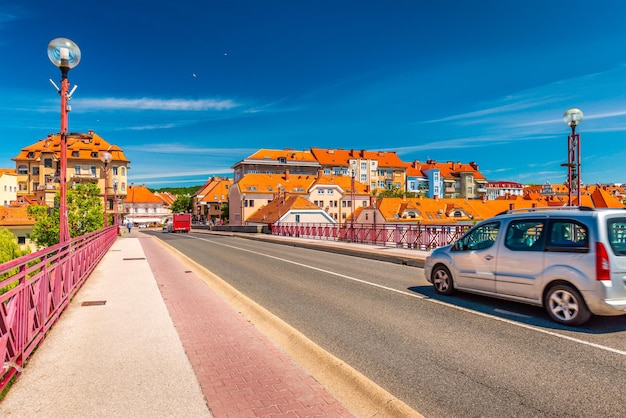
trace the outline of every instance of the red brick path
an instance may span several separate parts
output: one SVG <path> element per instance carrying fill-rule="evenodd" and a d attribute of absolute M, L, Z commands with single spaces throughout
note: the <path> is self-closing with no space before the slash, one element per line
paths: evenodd
<path fill-rule="evenodd" d="M 352 415 L 316 381 L 281 350 L 273 344 L 220 297 L 203 281 L 188 268 L 153 239 L 140 240 L 174 324 L 214 417 L 348 417 Z"/>

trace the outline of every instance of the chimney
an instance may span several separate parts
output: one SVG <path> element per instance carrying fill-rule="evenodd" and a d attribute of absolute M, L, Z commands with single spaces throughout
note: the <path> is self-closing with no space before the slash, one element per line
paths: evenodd
<path fill-rule="evenodd" d="M 323 170 L 321 169 L 319 170 L 318 170 L 317 174 L 317 178 L 320 179 L 323 175 Z"/>
<path fill-rule="evenodd" d="M 515 205 L 512 203 L 510 204 L 509 205 L 509 210 L 513 210 Z"/>
<path fill-rule="evenodd" d="M 285 171 L 285 176 L 284 174 L 285 180 L 289 180 L 289 171 L 287 168 Z"/>
<path fill-rule="evenodd" d="M 283 194 L 283 198 L 282 203 L 284 203 L 286 199 L 287 200 L 289 197 L 289 192 L 285 191 Z"/>

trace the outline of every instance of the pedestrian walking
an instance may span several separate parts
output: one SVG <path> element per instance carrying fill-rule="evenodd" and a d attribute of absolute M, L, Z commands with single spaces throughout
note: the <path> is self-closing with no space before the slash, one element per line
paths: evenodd
<path fill-rule="evenodd" d="M 127 223 L 127 228 L 129 233 L 131 232 L 132 224 L 129 220 Z"/>

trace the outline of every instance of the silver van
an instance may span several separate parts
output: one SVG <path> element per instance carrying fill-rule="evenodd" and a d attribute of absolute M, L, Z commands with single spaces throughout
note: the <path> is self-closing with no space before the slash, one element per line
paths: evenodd
<path fill-rule="evenodd" d="M 509 210 L 474 226 L 453 244 L 433 250 L 426 259 L 424 273 L 427 280 L 433 284 L 436 292 L 443 295 L 451 295 L 455 290 L 471 292 L 544 307 L 552 320 L 565 325 L 582 325 L 593 315 L 626 315 L 626 209 L 596 209 L 585 207 L 548 207 Z"/>

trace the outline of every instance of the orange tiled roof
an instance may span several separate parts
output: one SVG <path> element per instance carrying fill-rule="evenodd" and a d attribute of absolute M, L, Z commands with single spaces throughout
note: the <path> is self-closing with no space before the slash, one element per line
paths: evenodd
<path fill-rule="evenodd" d="M 130 185 L 127 190 L 127 195 L 125 199 L 124 198 L 124 203 L 128 204 L 149 203 L 163 203 L 163 201 L 149 190 L 148 188 L 143 185 L 141 186 L 136 186 Z"/>
<path fill-rule="evenodd" d="M 439 170 L 441 178 L 447 178 L 458 177 L 460 173 L 465 173 L 467 172 L 472 173 L 475 179 L 485 179 L 484 175 L 480 172 L 477 164 L 473 162 L 467 163 L 455 162 L 449 161 L 445 163 L 439 163 L 433 160 L 428 160 L 425 162 L 415 161 L 407 165 L 407 175 L 414 176 L 423 176 L 425 171 L 435 169 Z"/>
<path fill-rule="evenodd" d="M 626 205 L 608 191 L 601 188 L 597 188 L 591 193 L 590 197 L 593 203 L 593 207 L 600 208 L 622 208 L 626 207 Z"/>
<path fill-rule="evenodd" d="M 6 174 L 11 175 L 16 175 L 16 171 L 15 169 L 5 168 L 0 168 L 0 177 Z"/>
<path fill-rule="evenodd" d="M 238 182 L 238 186 L 241 193 L 277 193 L 279 185 L 282 190 L 291 193 L 298 193 L 303 194 L 307 192 L 315 180 L 317 176 L 303 175 L 297 175 L 291 174 L 287 175 L 267 174 L 247 174 Z"/>
<path fill-rule="evenodd" d="M 130 162 L 125 156 L 121 148 L 116 145 L 112 145 L 95 133 L 91 132 L 92 138 L 88 143 L 75 137 L 68 138 L 67 145 L 68 151 L 67 156 L 69 161 L 76 159 L 99 159 L 100 155 L 97 157 L 92 157 L 92 152 L 102 152 L 107 151 L 112 154 L 112 161 Z M 22 149 L 18 155 L 11 160 L 17 161 L 20 160 L 35 160 L 41 157 L 41 153 L 60 153 L 60 136 L 51 134 L 47 138 L 43 139 Z M 89 134 L 80 134 L 84 136 Z M 29 153 L 33 154 L 29 157 Z"/>
<path fill-rule="evenodd" d="M 282 216 L 291 210 L 308 210 L 321 211 L 320 207 L 314 204 L 304 197 L 297 195 L 287 196 L 287 199 L 278 198 L 274 199 L 266 205 L 260 208 L 253 214 L 246 219 L 247 222 L 262 223 L 271 224 L 277 222 L 280 218 Z"/>
<path fill-rule="evenodd" d="M 165 205 L 170 206 L 174 203 L 177 198 L 178 197 L 169 192 L 155 192 L 154 195 L 158 197 Z"/>
<path fill-rule="evenodd" d="M 206 187 L 203 191 L 202 195 L 205 196 L 199 201 L 203 202 L 228 201 L 228 193 L 230 188 L 233 183 L 233 179 L 214 179 L 211 184 Z M 215 195 L 218 195 L 217 199 L 216 200 Z M 224 197 L 222 200 L 222 195 Z"/>
<path fill-rule="evenodd" d="M 302 151 L 298 151 L 291 149 L 276 150 L 268 149 L 261 149 L 245 159 L 247 160 L 263 160 L 276 161 L 280 158 L 283 158 L 287 161 L 310 162 L 317 162 L 311 151 L 307 150 Z"/>
<path fill-rule="evenodd" d="M 19 206 L 0 207 L 0 226 L 6 227 L 13 226 L 31 226 L 35 224 L 35 220 L 28 215 L 28 206 L 24 205 Z"/>
<path fill-rule="evenodd" d="M 535 206 L 546 206 L 544 202 L 527 200 L 495 200 L 485 201 L 477 199 L 449 198 L 438 199 L 420 198 L 382 198 L 377 203 L 378 209 L 388 223 L 404 223 L 441 224 L 464 222 L 472 222 L 490 218 L 508 209 L 529 208 Z M 457 211 L 462 216 L 454 216 Z"/>
<path fill-rule="evenodd" d="M 350 193 L 352 189 L 352 178 L 349 176 L 319 176 L 312 184 L 311 186 L 316 185 L 336 185 L 342 189 L 346 193 Z M 354 185 L 355 195 L 369 195 L 369 187 L 355 180 Z"/>
<path fill-rule="evenodd" d="M 311 151 L 319 163 L 323 166 L 349 166 L 350 159 L 357 159 L 378 160 L 378 167 L 400 167 L 405 168 L 406 164 L 397 156 L 396 152 L 380 151 L 354 150 L 334 149 L 311 148 Z"/>

